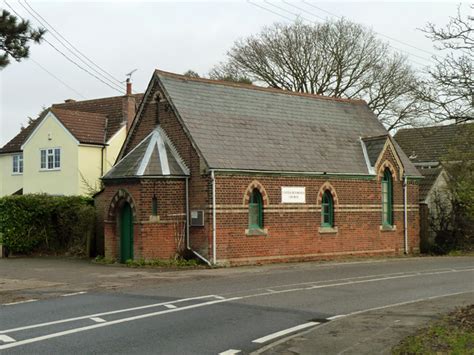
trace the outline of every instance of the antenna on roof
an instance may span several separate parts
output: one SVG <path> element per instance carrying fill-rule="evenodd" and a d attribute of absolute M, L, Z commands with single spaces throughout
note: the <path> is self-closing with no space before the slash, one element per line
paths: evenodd
<path fill-rule="evenodd" d="M 126 74 L 127 78 L 126 81 L 129 82 L 130 82 L 132 76 L 134 72 L 135 72 L 139 69 L 135 69 L 130 72 Z"/>

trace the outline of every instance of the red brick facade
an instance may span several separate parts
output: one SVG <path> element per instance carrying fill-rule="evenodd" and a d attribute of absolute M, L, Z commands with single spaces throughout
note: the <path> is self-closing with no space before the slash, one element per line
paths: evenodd
<path fill-rule="evenodd" d="M 376 167 L 376 176 L 313 175 L 299 175 L 232 173 L 216 172 L 215 182 L 216 194 L 216 254 L 218 263 L 238 264 L 325 258 L 347 255 L 399 254 L 404 252 L 403 183 L 400 178 L 403 169 L 389 144 Z M 176 255 L 183 246 L 186 217 L 186 179 L 162 179 L 105 181 L 106 188 L 100 197 L 106 206 L 104 227 L 106 257 L 115 258 L 119 255 L 119 225 L 118 218 L 122 201 L 128 200 L 134 212 L 134 255 L 136 259 L 170 258 Z M 160 94 L 161 102 L 157 105 L 156 94 L 158 90 L 152 89 L 149 93 L 142 112 L 127 141 L 126 153 L 146 137 L 156 125 L 157 119 L 190 171 L 189 184 L 189 210 L 205 210 L 205 227 L 190 227 L 190 247 L 211 260 L 213 254 L 212 247 L 213 236 L 212 225 L 212 182 L 209 170 L 164 96 Z M 408 180 L 408 230 L 409 252 L 417 252 L 419 244 L 418 186 L 416 180 Z M 264 203 L 263 211 L 265 235 L 247 235 L 249 194 L 254 187 L 260 190 Z M 382 229 L 381 177 L 386 166 L 393 174 L 393 230 Z M 321 229 L 321 196 L 327 188 L 331 192 L 334 202 L 334 228 L 330 230 Z M 293 187 L 305 187 L 307 202 L 300 204 L 282 204 L 281 190 L 282 186 Z M 153 194 L 158 198 L 158 218 L 151 216 Z"/>

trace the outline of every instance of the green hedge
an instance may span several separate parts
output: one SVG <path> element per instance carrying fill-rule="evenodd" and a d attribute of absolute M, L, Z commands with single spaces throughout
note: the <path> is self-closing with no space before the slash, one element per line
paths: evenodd
<path fill-rule="evenodd" d="M 10 252 L 17 253 L 28 253 L 40 251 L 59 253 L 67 252 L 77 255 L 87 255 L 90 241 L 94 232 L 95 210 L 92 199 L 79 196 L 52 196 L 41 194 L 30 194 L 32 195 L 10 196 L 0 198 L 0 243 L 7 247 Z"/>

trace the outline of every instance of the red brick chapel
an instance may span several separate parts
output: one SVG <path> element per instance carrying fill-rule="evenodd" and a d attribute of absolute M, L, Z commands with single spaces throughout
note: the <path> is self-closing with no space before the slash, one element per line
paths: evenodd
<path fill-rule="evenodd" d="M 153 75 L 136 115 L 116 164 L 103 178 L 105 189 L 100 195 L 104 207 L 105 256 L 119 260 L 172 258 L 185 252 L 191 253 L 211 264 L 241 264 L 328 258 L 351 255 L 385 255 L 417 252 L 419 248 L 418 172 L 364 101 L 332 98 L 220 81 L 192 78 L 157 70 Z"/>

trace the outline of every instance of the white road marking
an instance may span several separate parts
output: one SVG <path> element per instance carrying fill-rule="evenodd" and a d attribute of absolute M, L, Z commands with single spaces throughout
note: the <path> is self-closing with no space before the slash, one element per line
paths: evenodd
<path fill-rule="evenodd" d="M 204 296 L 194 297 L 159 303 L 142 306 L 135 307 L 100 313 L 92 314 L 59 320 L 36 324 L 20 327 L 3 330 L 0 330 L 0 334 L 3 333 L 8 333 L 30 329 L 52 325 L 80 320 L 89 318 L 121 313 L 138 310 L 157 307 L 162 306 L 166 304 L 183 302 L 208 298 L 214 298 L 214 295 L 206 295 Z"/>
<path fill-rule="evenodd" d="M 251 342 L 256 343 L 260 344 L 267 342 L 273 339 L 278 338 L 287 334 L 295 332 L 299 330 L 305 329 L 320 324 L 319 322 L 309 322 L 277 332 L 268 335 L 254 340 Z"/>
<path fill-rule="evenodd" d="M 169 309 L 174 309 L 178 307 L 172 304 L 166 304 L 163 306 Z"/>
<path fill-rule="evenodd" d="M 90 319 L 98 323 L 103 323 L 107 321 L 102 318 L 98 317 L 91 317 Z"/>
<path fill-rule="evenodd" d="M 37 299 L 30 299 L 26 300 L 14 302 L 2 304 L 3 306 L 18 305 L 16 304 L 28 303 L 37 301 Z"/>
<path fill-rule="evenodd" d="M 16 342 L 16 340 L 8 336 L 9 335 L 0 334 L 0 341 L 6 343 Z"/>
<path fill-rule="evenodd" d="M 60 296 L 65 297 L 66 297 L 78 295 L 85 294 L 88 292 L 86 291 L 78 291 L 80 292 L 76 292 L 67 294 L 63 294 Z"/>
<path fill-rule="evenodd" d="M 343 314 L 339 315 L 337 315 L 330 317 L 327 318 L 327 320 L 333 320 L 347 316 Z"/>
<path fill-rule="evenodd" d="M 236 297 L 223 300 L 217 300 L 205 302 L 174 309 L 169 309 L 167 310 L 154 312 L 111 321 L 82 327 L 45 335 L 23 340 L 17 341 L 18 342 L 2 345 L 0 345 L 0 350 L 2 350 L 19 346 L 33 343 L 50 339 L 94 329 L 100 328 L 122 323 L 143 319 L 160 315 L 170 313 L 182 311 L 220 303 L 225 302 L 241 299 L 240 297 Z"/>
<path fill-rule="evenodd" d="M 225 299 L 225 297 L 217 295 L 213 296 L 218 299 L 222 299 L 221 300 Z"/>
<path fill-rule="evenodd" d="M 217 355 L 232 355 L 241 353 L 241 350 L 230 349 L 228 350 L 220 353 Z"/>

